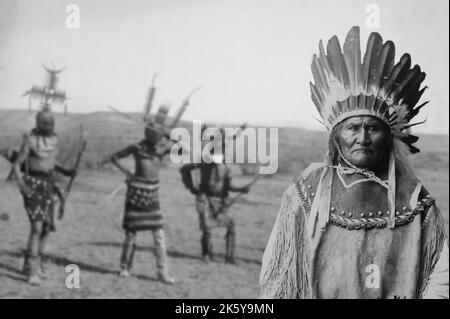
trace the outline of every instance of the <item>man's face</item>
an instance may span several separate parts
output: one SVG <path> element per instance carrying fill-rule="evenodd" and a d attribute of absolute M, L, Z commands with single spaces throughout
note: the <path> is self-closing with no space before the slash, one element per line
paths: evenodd
<path fill-rule="evenodd" d="M 55 123 L 54 118 L 52 114 L 48 112 L 41 112 L 37 117 L 36 122 L 36 126 L 39 133 L 45 136 L 49 136 L 53 134 L 54 132 Z"/>
<path fill-rule="evenodd" d="M 159 129 L 157 128 L 160 128 L 152 124 L 152 128 L 147 126 L 145 129 L 145 137 L 146 141 L 150 143 L 155 145 L 159 143 L 163 136 L 163 134 L 151 128 Z"/>
<path fill-rule="evenodd" d="M 381 162 L 387 151 L 388 134 L 385 125 L 379 120 L 370 116 L 359 116 L 350 118 L 344 121 L 338 138 L 338 142 L 343 155 L 349 162 L 358 167 L 371 169 L 377 166 Z"/>

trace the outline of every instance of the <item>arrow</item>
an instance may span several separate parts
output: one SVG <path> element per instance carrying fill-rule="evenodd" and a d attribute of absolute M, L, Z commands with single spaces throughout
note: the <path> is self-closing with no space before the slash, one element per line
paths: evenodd
<path fill-rule="evenodd" d="M 170 139 L 170 135 L 166 132 L 163 130 L 156 129 L 156 128 L 146 123 L 142 120 L 138 118 L 136 118 L 132 116 L 122 112 L 113 107 L 109 105 L 107 107 L 111 110 L 120 115 L 134 122 L 142 125 L 158 133 L 160 133 L 164 135 L 165 137 Z"/>
<path fill-rule="evenodd" d="M 240 193 L 231 200 L 228 203 L 221 207 L 221 208 L 217 214 L 221 213 L 224 210 L 229 208 L 234 204 L 235 204 L 238 199 L 244 195 L 244 193 Z M 250 183 L 245 186 L 247 189 L 247 187 L 249 188 L 253 186 L 262 176 L 262 174 L 258 174 Z"/>

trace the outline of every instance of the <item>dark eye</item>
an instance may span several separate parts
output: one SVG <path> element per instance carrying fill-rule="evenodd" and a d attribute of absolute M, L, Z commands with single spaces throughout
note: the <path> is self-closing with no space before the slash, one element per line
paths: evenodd
<path fill-rule="evenodd" d="M 375 125 L 371 125 L 373 126 L 368 126 L 368 130 L 372 132 L 374 132 L 379 131 L 379 127 Z"/>

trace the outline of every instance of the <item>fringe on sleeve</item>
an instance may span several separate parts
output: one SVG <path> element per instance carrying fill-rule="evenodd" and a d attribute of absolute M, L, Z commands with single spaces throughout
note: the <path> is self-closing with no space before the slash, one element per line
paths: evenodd
<path fill-rule="evenodd" d="M 267 298 L 284 299 L 307 298 L 310 296 L 310 282 L 308 274 L 308 262 L 306 256 L 307 246 L 306 242 L 302 240 L 304 232 L 304 213 L 301 212 L 298 195 L 294 184 L 283 195 L 281 206 L 279 213 L 264 253 L 260 281 L 260 298 Z"/>
<path fill-rule="evenodd" d="M 440 256 L 446 238 L 444 226 L 444 221 L 440 210 L 433 204 L 429 209 L 423 222 L 422 229 L 422 256 L 419 283 L 418 298 L 422 298 L 427 286 L 431 274 Z"/>

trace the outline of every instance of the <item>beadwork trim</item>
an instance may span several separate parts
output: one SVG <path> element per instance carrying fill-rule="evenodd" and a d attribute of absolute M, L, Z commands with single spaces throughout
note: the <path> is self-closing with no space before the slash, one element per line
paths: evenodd
<path fill-rule="evenodd" d="M 308 196 L 305 195 L 306 192 L 304 188 L 304 185 L 301 180 L 299 183 L 295 183 L 295 184 L 297 191 L 298 196 L 299 194 L 301 204 L 303 209 L 306 214 L 310 214 L 309 213 L 311 209 L 311 202 Z"/>
<path fill-rule="evenodd" d="M 357 220 L 345 218 L 332 213 L 330 215 L 329 223 L 336 226 L 350 230 L 368 230 L 376 228 L 380 229 L 386 227 L 388 223 L 388 217 L 376 218 L 362 218 Z M 428 197 L 426 200 L 419 203 L 414 210 L 408 212 L 403 215 L 397 216 L 395 218 L 395 227 L 406 225 L 412 222 L 417 214 L 421 214 L 435 203 L 435 198 Z"/>
<path fill-rule="evenodd" d="M 330 218 L 328 223 L 338 227 L 344 228 L 348 230 L 368 230 L 376 228 L 378 229 L 385 228 L 388 223 L 388 217 L 379 217 L 354 219 L 343 217 L 330 212 Z M 427 197 L 418 202 L 417 206 L 411 211 L 409 211 L 404 214 L 395 217 L 395 227 L 399 227 L 411 223 L 414 219 L 416 215 L 421 214 L 431 207 L 435 203 L 435 199 L 427 195 Z M 296 185 L 297 192 L 299 196 L 303 210 L 309 214 L 311 207 L 311 203 L 305 191 L 303 182 L 300 180 Z"/>

